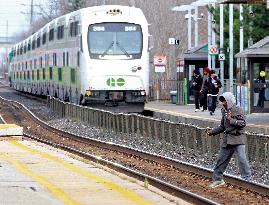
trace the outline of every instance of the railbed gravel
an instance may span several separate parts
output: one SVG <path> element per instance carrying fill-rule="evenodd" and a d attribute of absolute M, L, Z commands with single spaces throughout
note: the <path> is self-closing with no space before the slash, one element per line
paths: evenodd
<path fill-rule="evenodd" d="M 47 107 L 45 101 L 29 99 L 25 96 L 20 94 L 14 91 L 4 91 L 1 87 L 0 91 L 0 95 L 5 98 L 17 101 L 22 103 L 29 109 L 38 117 L 53 127 L 75 134 L 104 141 L 122 145 L 136 149 L 160 155 L 171 158 L 177 160 L 182 161 L 206 168 L 213 169 L 216 162 L 218 152 L 211 156 L 204 155 L 202 158 L 201 155 L 197 156 L 190 150 L 186 152 L 183 147 L 179 149 L 168 144 L 164 144 L 159 142 L 153 144 L 153 143 L 147 140 L 142 136 L 137 134 L 135 135 L 122 134 L 116 133 L 112 131 L 101 129 L 87 125 L 74 119 L 68 119 L 60 117 Z M 269 185 L 269 171 L 268 163 L 264 162 L 258 162 L 254 161 L 250 163 L 252 174 L 252 180 L 255 182 L 267 185 Z M 236 162 L 235 158 L 232 158 L 226 170 L 226 173 L 232 175 L 239 176 L 239 171 Z"/>

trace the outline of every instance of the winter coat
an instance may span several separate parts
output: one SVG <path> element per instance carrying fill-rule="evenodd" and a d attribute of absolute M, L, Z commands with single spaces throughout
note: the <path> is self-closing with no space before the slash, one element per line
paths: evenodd
<path fill-rule="evenodd" d="M 224 108 L 221 109 L 222 115 L 221 124 L 217 127 L 213 128 L 212 133 L 212 135 L 216 135 L 220 133 L 224 132 L 224 135 L 223 142 L 222 146 L 225 147 L 228 145 L 236 145 L 245 144 L 246 142 L 245 130 L 244 129 L 246 125 L 245 116 L 242 109 L 238 106 L 236 104 L 235 98 L 232 93 L 228 92 L 224 92 L 221 96 L 223 96 L 227 102 L 227 110 Z M 231 120 L 227 120 L 227 113 L 231 111 Z"/>
<path fill-rule="evenodd" d="M 219 91 L 219 88 L 222 86 L 220 81 L 217 76 L 213 77 L 215 78 L 209 77 L 207 81 L 208 93 L 210 94 L 217 95 Z"/>
<path fill-rule="evenodd" d="M 191 85 L 192 89 L 196 91 L 200 91 L 201 89 L 203 80 L 201 76 L 199 75 L 195 76 L 192 77 Z"/>

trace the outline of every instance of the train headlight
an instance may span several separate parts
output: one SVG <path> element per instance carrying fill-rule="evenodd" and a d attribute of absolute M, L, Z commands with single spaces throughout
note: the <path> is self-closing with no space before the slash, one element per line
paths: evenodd
<path fill-rule="evenodd" d="M 145 96 L 146 94 L 146 92 L 144 91 L 142 91 L 140 92 L 141 96 Z"/>

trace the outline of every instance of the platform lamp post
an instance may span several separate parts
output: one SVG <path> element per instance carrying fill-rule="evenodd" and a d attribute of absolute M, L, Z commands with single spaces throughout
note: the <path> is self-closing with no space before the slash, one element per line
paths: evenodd
<path fill-rule="evenodd" d="M 194 8 L 193 6 L 189 5 L 182 5 L 180 6 L 176 6 L 171 9 L 173 11 L 188 11 L 188 14 L 185 15 L 185 19 L 188 19 L 188 24 L 187 28 L 188 34 L 188 49 L 189 51 L 192 47 L 192 25 L 191 18 L 193 17 L 192 15 L 192 11 Z M 179 82 L 177 90 L 178 90 L 177 95 L 178 100 L 179 104 L 185 104 L 187 103 L 186 98 L 187 94 L 187 86 L 185 85 L 186 79 L 184 79 L 184 64 L 182 69 L 180 69 L 178 77 Z"/>
<path fill-rule="evenodd" d="M 212 16 L 209 10 L 208 13 L 208 49 L 211 44 L 215 45 L 216 43 L 215 35 L 215 31 L 212 28 Z M 191 5 L 196 7 L 201 6 L 213 5 L 214 8 L 215 6 L 215 4 L 219 1 L 217 0 L 198 0 L 194 2 Z M 208 67 L 215 69 L 215 63 L 216 62 L 212 63 L 212 59 L 211 54 L 210 56 L 208 51 Z M 214 62 L 215 61 L 215 57 L 213 57 Z M 213 68 L 212 66 L 213 64 Z"/>
<path fill-rule="evenodd" d="M 192 24 L 191 19 L 192 15 L 192 11 L 194 8 L 193 6 L 189 5 L 182 5 L 180 6 L 176 6 L 171 9 L 173 11 L 188 11 L 188 14 L 185 15 L 185 18 L 188 19 L 188 24 L 187 28 L 188 34 L 188 50 L 190 50 L 192 46 L 192 38 L 191 34 L 192 30 Z"/>

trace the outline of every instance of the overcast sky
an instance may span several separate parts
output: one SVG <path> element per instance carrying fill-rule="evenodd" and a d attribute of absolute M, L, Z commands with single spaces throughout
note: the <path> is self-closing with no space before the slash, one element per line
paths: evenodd
<path fill-rule="evenodd" d="M 30 23 L 30 8 L 31 0 L 0 0 L 0 37 L 6 37 L 6 36 L 8 32 L 8 36 L 13 36 L 11 35 L 15 33 L 24 30 L 26 30 Z M 41 4 L 45 4 L 46 0 L 34 0 L 34 5 Z M 8 30 L 7 27 L 7 21 L 8 23 Z M 22 14 L 25 13 L 27 14 Z"/>

